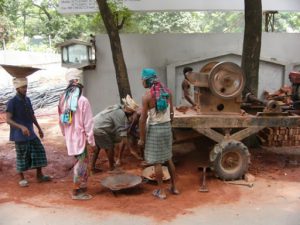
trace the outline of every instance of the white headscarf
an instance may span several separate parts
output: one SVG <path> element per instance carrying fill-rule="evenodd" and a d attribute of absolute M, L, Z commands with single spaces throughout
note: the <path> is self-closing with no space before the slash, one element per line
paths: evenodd
<path fill-rule="evenodd" d="M 122 98 L 122 100 L 125 106 L 130 109 L 134 111 L 136 111 L 139 107 L 139 105 L 128 95 L 127 94 L 126 98 Z"/>
<path fill-rule="evenodd" d="M 18 78 L 14 77 L 13 80 L 13 84 L 15 88 L 16 89 L 27 85 L 28 83 L 28 81 L 26 77 Z"/>
<path fill-rule="evenodd" d="M 71 80 L 75 80 L 76 78 L 81 85 L 83 81 L 82 82 L 83 71 L 75 68 L 72 68 L 68 69 L 65 76 L 67 81 L 69 82 Z"/>

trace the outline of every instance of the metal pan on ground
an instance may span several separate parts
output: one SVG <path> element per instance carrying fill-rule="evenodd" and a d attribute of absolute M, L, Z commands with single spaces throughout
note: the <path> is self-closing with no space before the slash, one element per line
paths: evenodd
<path fill-rule="evenodd" d="M 150 180 L 155 180 L 155 175 L 154 166 L 150 166 L 146 168 L 145 168 L 142 173 L 142 176 L 147 179 Z M 164 180 L 168 180 L 170 179 L 170 175 L 167 167 L 166 166 L 162 166 L 163 174 L 163 180 L 166 181 Z"/>
<path fill-rule="evenodd" d="M 109 176 L 101 180 L 100 182 L 104 187 L 108 188 L 112 191 L 118 191 L 120 190 L 132 188 L 137 186 L 142 183 L 142 178 L 139 176 L 131 174 L 123 173 L 124 174 L 120 174 Z"/>

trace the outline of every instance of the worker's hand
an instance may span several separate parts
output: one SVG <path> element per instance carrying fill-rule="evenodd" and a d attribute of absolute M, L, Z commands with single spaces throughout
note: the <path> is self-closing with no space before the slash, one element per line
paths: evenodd
<path fill-rule="evenodd" d="M 144 147 L 145 143 L 144 140 L 140 139 L 139 138 L 138 145 L 140 147 Z"/>
<path fill-rule="evenodd" d="M 24 126 L 21 126 L 20 128 L 24 136 L 30 136 L 30 132 L 28 128 Z"/>
<path fill-rule="evenodd" d="M 174 112 L 172 112 L 171 111 L 170 116 L 171 121 L 170 121 L 172 124 L 174 117 Z"/>
<path fill-rule="evenodd" d="M 44 137 L 44 133 L 43 133 L 42 129 L 39 129 L 39 135 L 41 139 Z"/>

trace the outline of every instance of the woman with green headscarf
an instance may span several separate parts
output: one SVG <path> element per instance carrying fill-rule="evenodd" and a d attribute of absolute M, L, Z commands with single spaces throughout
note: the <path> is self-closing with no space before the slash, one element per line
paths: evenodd
<path fill-rule="evenodd" d="M 150 89 L 145 92 L 145 93 L 142 99 L 142 110 L 139 124 L 140 130 L 140 139 L 138 144 L 145 147 L 144 154 L 145 159 L 148 164 L 154 164 L 155 172 L 155 177 L 159 188 L 153 191 L 153 195 L 161 199 L 166 199 L 166 194 L 163 188 L 163 183 L 162 176 L 163 178 L 162 164 L 166 162 L 171 176 L 171 185 L 169 189 L 172 194 L 180 194 L 176 186 L 175 177 L 175 167 L 172 161 L 172 138 L 171 121 L 174 115 L 173 108 L 171 91 L 162 83 L 158 80 L 157 73 L 154 69 L 148 68 L 144 68 L 141 73 L 144 88 Z M 146 128 L 146 120 L 147 122 L 147 131 Z"/>

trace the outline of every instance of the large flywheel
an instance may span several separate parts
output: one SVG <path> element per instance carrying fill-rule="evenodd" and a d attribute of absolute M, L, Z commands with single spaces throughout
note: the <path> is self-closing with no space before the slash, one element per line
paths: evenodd
<path fill-rule="evenodd" d="M 245 84 L 245 76 L 241 68 L 237 64 L 230 62 L 221 62 L 217 64 L 211 69 L 209 76 L 208 81 L 211 92 L 216 96 L 220 97 L 224 99 L 231 99 L 236 97 L 241 94 L 244 88 Z"/>
<path fill-rule="evenodd" d="M 201 68 L 200 72 L 203 73 L 209 73 L 214 66 L 220 62 L 214 61 L 212 62 L 210 62 L 206 64 Z"/>

